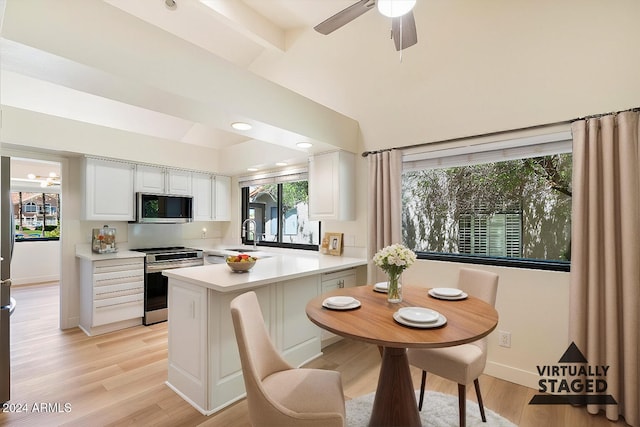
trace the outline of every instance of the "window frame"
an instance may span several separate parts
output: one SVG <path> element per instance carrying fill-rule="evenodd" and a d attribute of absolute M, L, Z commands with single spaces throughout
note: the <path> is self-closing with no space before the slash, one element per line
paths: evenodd
<path fill-rule="evenodd" d="M 458 141 L 450 141 L 450 148 L 440 146 L 431 150 L 411 149 L 403 151 L 403 172 L 427 169 L 445 169 L 449 167 L 463 166 L 467 158 L 483 159 L 487 155 L 491 156 L 498 151 L 503 151 L 506 161 L 524 157 L 518 157 L 530 147 L 533 152 L 540 150 L 538 154 L 544 156 L 554 154 L 544 151 L 554 143 L 559 147 L 571 145 L 571 131 L 561 131 L 557 132 L 530 136 L 497 139 L 486 141 L 478 141 L 474 144 L 467 141 L 461 146 Z M 539 270 L 565 272 L 571 272 L 571 261 L 500 257 L 496 256 L 448 253 L 423 251 L 415 251 L 418 259 L 481 265 Z M 480 159 L 477 163 L 487 163 Z M 496 163 L 502 159 L 495 159 Z M 573 150 L 554 153 L 569 152 Z"/>
<path fill-rule="evenodd" d="M 293 249 L 313 251 L 319 251 L 319 245 L 296 243 L 286 243 L 282 241 L 283 233 L 279 215 L 277 238 L 277 242 L 264 241 L 260 240 L 256 242 L 256 246 Z M 251 204 L 249 200 L 249 186 L 243 186 L 241 189 L 241 225 L 249 216 L 250 206 Z M 282 197 L 282 186 L 285 182 L 276 183 L 278 190 L 277 198 L 278 212 L 282 211 L 281 207 L 283 202 Z M 245 245 L 254 245 L 254 240 L 247 237 L 251 234 L 246 232 L 246 236 L 241 238 L 242 243 Z M 321 231 L 322 227 L 321 221 L 318 221 L 318 226 L 319 242 L 323 233 Z"/>

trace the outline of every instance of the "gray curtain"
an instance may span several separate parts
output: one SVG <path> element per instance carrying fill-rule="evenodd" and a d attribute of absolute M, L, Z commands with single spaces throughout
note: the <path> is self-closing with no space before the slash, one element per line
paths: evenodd
<path fill-rule="evenodd" d="M 369 178 L 368 205 L 368 250 L 369 268 L 368 273 L 369 281 L 373 283 L 379 280 L 386 280 L 386 277 L 371 261 L 376 252 L 386 246 L 396 243 L 402 243 L 401 225 L 401 180 L 402 168 L 401 153 L 395 149 L 381 152 L 369 154 L 368 159 Z"/>
<path fill-rule="evenodd" d="M 609 365 L 606 378 L 607 392 L 617 401 L 617 405 L 587 405 L 589 413 L 605 412 L 608 419 L 617 420 L 621 414 L 631 426 L 640 426 L 640 353 L 640 184 L 639 113 L 630 111 L 586 120 L 577 121 L 572 124 L 573 146 L 572 254 L 570 296 L 570 338 L 583 353 L 590 365 Z"/>

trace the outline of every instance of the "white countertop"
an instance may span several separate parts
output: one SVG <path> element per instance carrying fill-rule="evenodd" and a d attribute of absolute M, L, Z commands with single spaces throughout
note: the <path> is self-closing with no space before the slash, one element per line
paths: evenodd
<path fill-rule="evenodd" d="M 112 253 L 105 253 L 101 254 L 93 252 L 90 244 L 80 244 L 76 246 L 76 257 L 93 261 L 100 260 L 114 259 L 137 258 L 143 258 L 147 255 L 141 252 L 126 250 L 118 250 L 118 252 Z"/>
<path fill-rule="evenodd" d="M 292 255 L 273 253 L 273 256 L 259 259 L 251 270 L 245 273 L 235 273 L 225 264 L 215 264 L 162 271 L 164 275 L 171 279 L 175 279 L 221 292 L 228 292 L 252 288 L 281 281 L 317 274 L 342 270 L 367 264 L 367 260 L 363 258 L 354 258 L 338 256 L 324 255 L 318 253 L 304 254 L 297 253 Z"/>

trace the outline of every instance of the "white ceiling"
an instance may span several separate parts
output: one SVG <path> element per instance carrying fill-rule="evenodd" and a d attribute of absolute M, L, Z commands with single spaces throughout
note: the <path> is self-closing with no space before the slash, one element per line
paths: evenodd
<path fill-rule="evenodd" d="M 218 118 L 212 118 L 206 123 L 174 115 L 169 112 L 142 102 L 138 105 L 129 98 L 118 95 L 114 92 L 130 85 L 130 91 L 140 91 L 139 82 L 126 81 L 109 70 L 99 68 L 66 54 L 59 54 L 54 45 L 41 45 L 3 33 L 2 48 L 2 103 L 12 107 L 188 144 L 193 144 L 233 153 L 259 149 L 263 153 L 258 156 L 234 156 L 234 165 L 222 165 L 222 172 L 238 174 L 251 166 L 268 167 L 277 161 L 300 163 L 305 161 L 310 151 L 298 149 L 293 145 L 296 141 L 310 140 L 304 132 L 298 133 L 272 126 L 259 126 L 251 132 L 239 133 L 227 126 L 233 119 L 233 112 L 228 110 Z M 176 0 L 176 9 L 170 10 L 163 0 L 104 0 L 108 4 L 210 52 L 242 69 L 249 70 L 258 58 L 272 54 L 286 55 L 287 46 L 295 42 L 296 32 L 309 30 L 311 26 L 351 4 L 351 0 L 320 1 L 316 0 L 201 0 Z M 337 147 L 317 140 L 313 151 L 325 151 Z M 5 28 L 12 23 L 11 4 L 17 0 L 7 0 L 8 11 L 5 15 Z M 273 142 L 274 137 L 289 141 L 284 148 Z M 58 7 L 71 9 L 72 2 L 61 2 Z"/>
<path fill-rule="evenodd" d="M 209 147 L 219 154 L 219 172 L 238 175 L 251 166 L 269 168 L 277 161 L 304 162 L 309 153 L 341 148 L 355 152 L 410 145 L 550 123 L 638 104 L 635 89 L 627 89 L 638 67 L 635 43 L 638 27 L 632 19 L 640 10 L 636 0 L 621 0 L 615 9 L 607 2 L 575 0 L 534 2 L 449 0 L 419 0 L 414 10 L 419 42 L 398 54 L 390 37 L 390 20 L 372 10 L 326 37 L 314 31 L 312 27 L 357 0 L 176 0 L 176 10 L 167 9 L 164 0 L 0 0 L 6 6 L 1 41 L 2 105 L 178 143 Z M 233 120 L 248 120 L 256 125 L 251 132 L 236 132 L 228 126 Z M 586 40 L 618 48 L 600 50 L 604 58 L 591 54 Z M 315 142 L 312 150 L 297 149 L 294 142 L 304 140 Z M 596 78 L 607 83 L 585 93 L 584 87 Z M 583 25 L 596 20 L 600 25 Z M 619 78 L 610 76 L 615 69 Z"/>

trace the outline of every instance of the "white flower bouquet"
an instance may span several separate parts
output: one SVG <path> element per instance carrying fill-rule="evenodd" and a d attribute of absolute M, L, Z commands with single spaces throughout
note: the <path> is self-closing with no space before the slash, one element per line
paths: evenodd
<path fill-rule="evenodd" d="M 382 249 L 375 254 L 373 258 L 374 264 L 387 273 L 389 279 L 388 286 L 388 300 L 394 302 L 398 302 L 402 300 L 399 284 L 399 279 L 402 272 L 413 264 L 416 259 L 416 254 L 405 246 L 400 244 L 393 244 Z"/>

